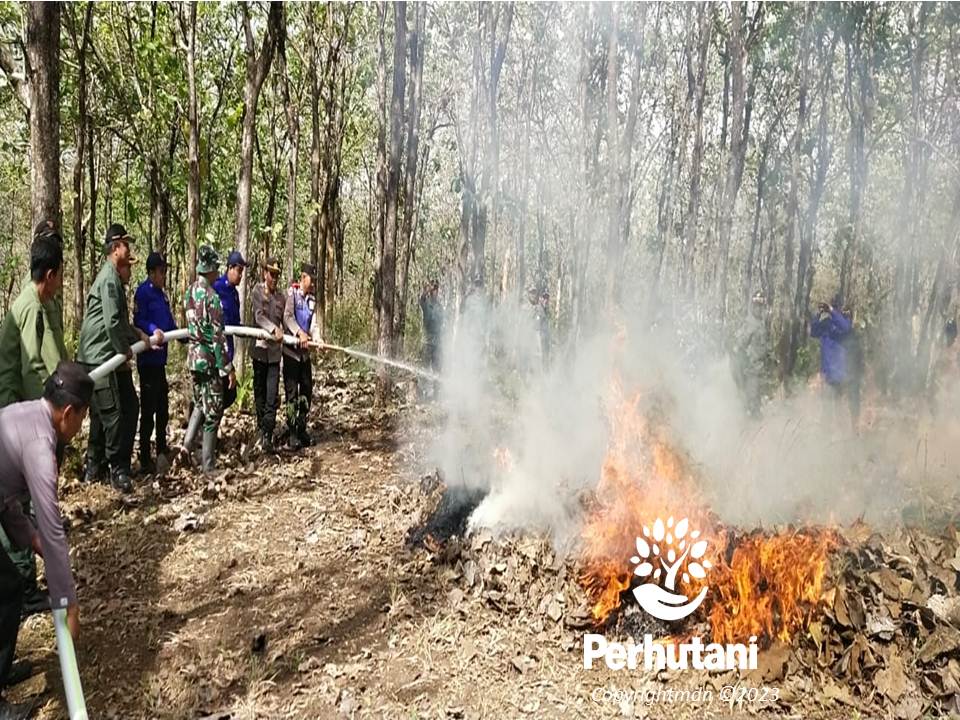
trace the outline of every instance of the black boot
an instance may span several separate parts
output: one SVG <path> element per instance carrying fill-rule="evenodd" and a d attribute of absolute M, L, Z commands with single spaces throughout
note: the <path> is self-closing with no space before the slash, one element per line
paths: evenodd
<path fill-rule="evenodd" d="M 34 703 L 12 703 L 0 700 L 0 720 L 27 720 L 33 715 Z"/>
<path fill-rule="evenodd" d="M 51 610 L 49 595 L 43 592 L 42 593 L 38 587 L 34 586 L 24 594 L 20 617 L 25 618 L 31 615 L 45 612 Z"/>
<path fill-rule="evenodd" d="M 262 452 L 265 454 L 276 454 L 276 450 L 273 443 L 273 432 L 264 430 L 261 433 L 260 443 Z"/>
<path fill-rule="evenodd" d="M 84 480 L 88 483 L 103 482 L 107 476 L 107 467 L 103 465 L 94 463 L 90 458 L 87 458 L 85 472 Z"/>
<path fill-rule="evenodd" d="M 129 476 L 129 471 L 125 468 L 119 467 L 111 468 L 111 485 L 116 489 L 124 493 L 130 493 L 133 489 Z"/>
<path fill-rule="evenodd" d="M 296 452 L 300 450 L 303 446 L 300 436 L 297 430 L 294 426 L 288 426 L 288 432 L 287 445 L 289 449 Z"/>
<path fill-rule="evenodd" d="M 210 431 L 204 429 L 202 441 L 202 471 L 205 473 L 211 473 L 215 471 L 216 450 L 217 440 L 217 429 Z"/>
<path fill-rule="evenodd" d="M 177 460 L 180 464 L 187 465 L 192 465 L 192 460 L 191 455 L 196 438 L 200 432 L 203 419 L 203 412 L 199 406 L 195 406 L 188 422 L 188 426 L 182 444 L 178 449 Z"/>
<path fill-rule="evenodd" d="M 302 426 L 298 428 L 297 435 L 302 446 L 305 447 L 309 447 L 313 445 L 313 441 L 306 427 Z"/>
<path fill-rule="evenodd" d="M 152 474 L 156 472 L 156 465 L 151 457 L 149 445 L 141 448 L 140 455 L 140 473 L 144 475 Z"/>
<path fill-rule="evenodd" d="M 28 660 L 18 660 L 13 662 L 7 675 L 5 682 L 5 687 L 11 687 L 27 680 L 34 674 L 34 664 Z"/>

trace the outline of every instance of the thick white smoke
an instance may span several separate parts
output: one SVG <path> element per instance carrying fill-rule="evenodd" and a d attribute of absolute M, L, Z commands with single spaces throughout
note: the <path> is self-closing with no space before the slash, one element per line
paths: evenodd
<path fill-rule="evenodd" d="M 960 423 L 941 416 L 919 424 L 894 414 L 871 418 L 859 435 L 853 432 L 846 400 L 834 398 L 815 382 L 785 398 L 767 399 L 758 418 L 748 414 L 728 355 L 716 350 L 722 343 L 686 338 L 674 323 L 647 323 L 639 310 L 630 318 L 599 324 L 574 346 L 557 346 L 546 369 L 539 360 L 539 336 L 528 304 L 521 298 L 493 307 L 477 296 L 468 299 L 455 329 L 450 327 L 444 350 L 444 381 L 440 400 L 447 417 L 430 453 L 448 485 L 490 490 L 471 518 L 471 526 L 504 530 L 547 530 L 563 541 L 575 537 L 581 520 L 580 493 L 597 485 L 609 437 L 609 411 L 614 378 L 619 378 L 627 396 L 638 390 L 666 423 L 674 445 L 688 457 L 710 507 L 723 521 L 747 528 L 797 522 L 899 521 L 906 505 L 951 479 L 949 450 L 960 445 Z M 926 460 L 916 451 L 926 446 Z"/>

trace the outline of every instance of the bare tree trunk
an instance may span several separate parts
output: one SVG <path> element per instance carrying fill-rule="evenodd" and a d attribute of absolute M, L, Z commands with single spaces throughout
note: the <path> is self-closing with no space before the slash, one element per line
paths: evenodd
<path fill-rule="evenodd" d="M 377 201 L 376 212 L 377 224 L 374 265 L 373 304 L 375 323 L 375 338 L 378 343 L 383 320 L 381 316 L 382 304 L 382 268 L 384 252 L 385 226 L 385 209 L 387 174 L 387 140 L 386 127 L 387 123 L 386 56 L 386 22 L 388 6 L 385 1 L 378 5 L 378 52 L 377 75 L 378 117 L 377 141 L 376 194 Z M 392 327 L 392 315 L 387 321 Z"/>
<path fill-rule="evenodd" d="M 196 263 L 201 216 L 201 185 L 199 151 L 199 113 L 196 77 L 196 51 L 197 1 L 187 3 L 188 10 L 186 21 L 184 17 L 182 4 L 180 15 L 182 31 L 186 41 L 187 55 L 188 107 L 188 168 L 187 205 L 188 227 L 187 233 L 189 269 L 185 276 L 190 276 Z"/>
<path fill-rule="evenodd" d="M 45 220 L 52 220 L 57 228 L 61 228 L 60 152 L 59 82 L 60 78 L 60 24 L 61 2 L 29 2 L 27 6 L 27 54 L 29 78 L 31 158 L 31 200 L 32 224 Z"/>
<path fill-rule="evenodd" d="M 796 249 L 799 221 L 799 197 L 802 178 L 802 149 L 806 136 L 809 114 L 808 94 L 809 90 L 811 31 L 812 6 L 805 6 L 805 29 L 801 36 L 801 52 L 797 67 L 798 93 L 798 111 L 796 124 L 790 145 L 791 151 L 789 157 L 790 169 L 783 251 L 783 281 L 780 295 L 783 301 L 780 305 L 778 353 L 780 361 L 781 382 L 785 381 L 793 371 L 796 356 L 793 339 L 797 334 L 797 323 L 801 321 L 794 316 L 794 308 L 791 301 L 797 291 L 794 285 L 799 272 L 795 269 Z"/>
<path fill-rule="evenodd" d="M 309 37 L 309 70 L 311 110 L 311 154 L 310 158 L 311 174 L 310 197 L 310 263 L 319 268 L 319 228 L 320 166 L 321 141 L 319 108 L 320 98 L 320 84 L 317 59 L 319 51 L 316 34 L 317 30 L 316 4 L 310 4 L 308 13 Z M 317 295 L 320 306 L 320 316 L 325 321 L 325 298 L 322 275 Z"/>
<path fill-rule="evenodd" d="M 380 270 L 380 309 L 378 343 L 378 354 L 385 357 L 393 356 L 395 335 L 396 257 L 401 160 L 403 148 L 403 101 L 405 96 L 407 36 L 406 3 L 401 1 L 393 4 L 395 29 L 394 36 L 393 84 L 390 108 L 390 136 L 388 166 L 384 204 L 385 209 L 383 249 Z M 382 366 L 378 373 L 377 401 L 382 405 L 387 402 L 392 385 L 392 379 L 386 367 Z"/>
<path fill-rule="evenodd" d="M 257 107 L 261 89 L 269 71 L 273 58 L 276 43 L 284 22 L 284 11 L 282 2 L 273 0 L 270 5 L 267 27 L 259 54 L 256 49 L 249 8 L 246 4 L 241 5 L 243 25 L 245 37 L 246 59 L 240 166 L 237 194 L 235 230 L 236 247 L 245 257 L 249 257 L 252 181 Z M 239 289 L 242 322 L 246 323 L 248 318 L 246 302 L 250 274 L 245 273 Z M 238 365 L 242 366 L 244 359 L 244 344 L 239 344 L 237 348 L 239 358 Z"/>
<path fill-rule="evenodd" d="M 409 277 L 409 265 L 412 248 L 413 223 L 417 202 L 417 171 L 419 155 L 419 140 L 424 52 L 426 12 L 426 4 L 416 4 L 415 9 L 414 28 L 409 38 L 411 83 L 410 84 L 407 117 L 406 164 L 404 174 L 402 227 L 399 238 L 404 247 L 403 256 L 403 269 L 399 293 L 400 302 L 398 308 L 395 334 L 398 349 L 402 351 L 406 313 L 407 284 Z"/>
<path fill-rule="evenodd" d="M 721 321 L 725 320 L 727 309 L 730 242 L 732 233 L 733 215 L 742 181 L 749 131 L 749 107 L 752 102 L 752 91 L 755 86 L 751 82 L 751 103 L 747 102 L 745 66 L 744 24 L 743 19 L 744 5 L 740 2 L 732 2 L 730 34 L 728 41 L 728 52 L 731 74 L 731 94 L 732 98 L 730 140 L 730 147 L 725 184 L 721 202 L 721 219 L 719 231 L 721 276 L 720 287 L 720 309 Z"/>
<path fill-rule="evenodd" d="M 610 4 L 610 30 L 608 36 L 606 59 L 607 63 L 606 93 L 607 97 L 606 130 L 608 154 L 607 183 L 607 235 L 605 253 L 606 296 L 605 301 L 607 306 L 611 307 L 619 301 L 619 293 L 615 282 L 617 258 L 617 248 L 620 236 L 619 223 L 619 206 L 621 194 L 621 178 L 618 154 L 619 144 L 619 33 L 620 13 L 616 2 Z"/>
<path fill-rule="evenodd" d="M 846 99 L 850 122 L 848 156 L 850 189 L 849 212 L 849 233 L 841 261 L 840 294 L 845 298 L 854 295 L 855 273 L 862 230 L 863 200 L 867 181 L 868 165 L 866 146 L 867 125 L 872 112 L 873 101 L 871 55 L 869 46 L 865 58 L 863 49 L 870 43 L 865 37 L 865 28 L 870 21 L 873 10 L 870 6 L 852 6 L 849 11 L 853 16 L 852 21 L 854 28 L 846 42 Z"/>
<path fill-rule="evenodd" d="M 291 100 L 289 75 L 287 63 L 287 33 L 284 25 L 278 39 L 278 58 L 281 77 L 283 100 L 286 114 L 287 130 L 290 140 L 290 152 L 288 156 L 287 177 L 286 247 L 286 269 L 288 278 L 295 277 L 295 244 L 297 197 L 297 170 L 300 141 L 298 108 Z"/>
<path fill-rule="evenodd" d="M 696 10 L 699 30 L 699 46 L 697 72 L 695 83 L 693 79 L 692 70 L 688 73 L 688 79 L 693 89 L 695 114 L 694 125 L 694 144 L 690 175 L 690 184 L 685 232 L 685 246 L 681 266 L 681 276 L 684 280 L 686 291 L 690 292 L 695 289 L 695 264 L 697 236 L 701 199 L 702 167 L 704 148 L 703 120 L 706 85 L 708 54 L 712 32 L 712 24 L 709 15 L 713 10 L 703 5 L 698 5 Z"/>
<path fill-rule="evenodd" d="M 83 185 L 86 156 L 93 153 L 93 147 L 87 142 L 90 138 L 87 99 L 88 77 L 86 59 L 87 47 L 90 41 L 93 16 L 93 2 L 88 2 L 85 11 L 82 36 L 78 39 L 72 7 L 69 15 L 75 53 L 77 60 L 77 121 L 76 130 L 77 156 L 73 171 L 74 214 L 74 324 L 77 332 L 82 323 L 85 306 L 85 287 L 84 258 L 87 239 L 95 212 L 95 208 L 91 207 L 85 224 L 83 211 L 85 198 Z"/>

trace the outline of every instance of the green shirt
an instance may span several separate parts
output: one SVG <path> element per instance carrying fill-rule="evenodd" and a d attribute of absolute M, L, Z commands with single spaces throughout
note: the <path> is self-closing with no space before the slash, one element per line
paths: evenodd
<path fill-rule="evenodd" d="M 113 263 L 106 261 L 89 290 L 87 297 L 85 313 L 80 333 L 77 355 L 78 362 L 90 365 L 99 365 L 119 353 L 126 353 L 139 338 L 130 321 L 125 288 Z"/>
<path fill-rule="evenodd" d="M 42 302 L 36 285 L 32 282 L 27 282 L 7 313 L 0 327 L 0 408 L 19 401 L 39 399 L 42 395 L 44 382 L 54 371 L 60 361 L 68 358 L 55 301 Z"/>

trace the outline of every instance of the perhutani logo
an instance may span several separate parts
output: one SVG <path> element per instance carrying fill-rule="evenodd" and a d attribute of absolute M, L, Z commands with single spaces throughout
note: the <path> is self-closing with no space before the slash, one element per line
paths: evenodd
<path fill-rule="evenodd" d="M 636 538 L 637 555 L 631 558 L 635 576 L 649 580 L 634 588 L 633 595 L 643 610 L 660 621 L 673 622 L 686 618 L 699 608 L 709 591 L 706 584 L 692 598 L 677 587 L 691 585 L 691 577 L 702 582 L 713 565 L 704 557 L 709 546 L 699 530 L 691 529 L 687 517 L 675 523 L 672 516 L 664 523 L 660 517 L 650 526 L 642 526 L 642 536 Z M 609 642 L 602 634 L 586 634 L 583 640 L 583 667 L 591 670 L 594 661 L 602 658 L 610 670 L 635 669 L 642 664 L 644 669 L 658 671 L 668 668 L 676 670 L 692 669 L 704 671 L 755 670 L 757 666 L 757 636 L 751 636 L 748 644 L 704 644 L 699 636 L 690 637 L 687 642 L 657 641 L 649 634 L 644 635 L 642 643 L 636 644 L 631 637 L 630 643 Z"/>
<path fill-rule="evenodd" d="M 651 528 L 645 525 L 642 529 L 643 537 L 636 537 L 637 555 L 631 558 L 631 562 L 637 566 L 634 571 L 635 576 L 651 580 L 636 587 L 633 593 L 641 608 L 653 617 L 663 621 L 677 621 L 690 615 L 701 605 L 709 588 L 705 586 L 691 599 L 686 594 L 677 591 L 678 578 L 682 578 L 683 584 L 689 584 L 691 576 L 702 581 L 706 576 L 706 571 L 712 567 L 710 561 L 703 558 L 708 546 L 707 541 L 700 539 L 700 530 L 690 530 L 688 518 L 684 518 L 675 524 L 672 516 L 665 523 L 658 517 Z"/>

